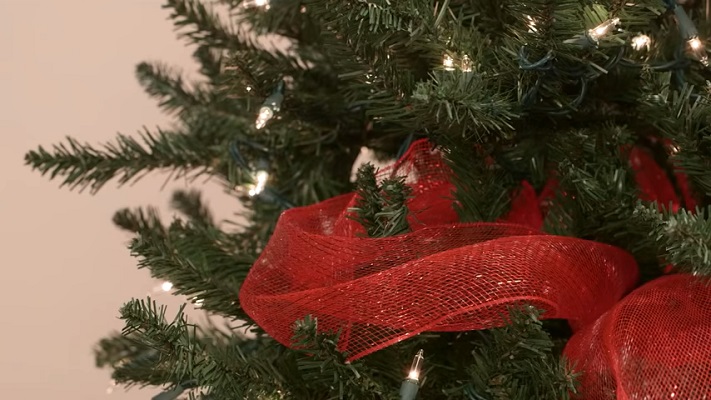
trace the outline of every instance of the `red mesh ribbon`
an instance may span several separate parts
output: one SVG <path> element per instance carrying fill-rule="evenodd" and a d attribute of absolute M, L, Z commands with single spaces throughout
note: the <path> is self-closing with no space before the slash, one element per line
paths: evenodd
<path fill-rule="evenodd" d="M 426 141 L 418 141 L 399 162 L 382 174 L 406 175 L 414 190 L 414 197 L 410 203 L 412 232 L 394 238 L 362 238 L 362 227 L 345 216 L 354 202 L 354 194 L 343 195 L 318 204 L 284 211 L 269 243 L 251 270 L 240 292 L 241 306 L 266 332 L 285 345 L 290 345 L 294 322 L 308 315 L 316 316 L 320 331 L 341 331 L 340 349 L 346 351 L 353 360 L 424 331 L 455 331 L 483 329 L 499 326 L 507 307 L 524 301 L 546 310 L 545 317 L 568 319 L 574 328 L 591 324 L 631 289 L 638 275 L 634 259 L 621 249 L 595 242 L 543 234 L 539 230 L 542 219 L 539 202 L 532 187 L 524 182 L 513 202 L 509 222 L 468 224 L 459 223 L 452 207 L 450 173 L 437 152 L 433 152 Z"/>
<path fill-rule="evenodd" d="M 580 378 L 582 394 L 580 398 L 585 400 L 680 399 L 698 400 L 711 398 L 711 286 L 707 280 L 689 275 L 669 275 L 651 282 L 639 288 L 627 296 L 593 324 L 584 328 L 573 336 L 566 346 L 565 353 L 583 373 Z"/>

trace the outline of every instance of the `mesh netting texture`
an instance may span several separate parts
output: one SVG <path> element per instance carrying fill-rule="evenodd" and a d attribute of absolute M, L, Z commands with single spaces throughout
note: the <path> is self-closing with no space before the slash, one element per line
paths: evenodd
<path fill-rule="evenodd" d="M 579 398 L 587 400 L 659 400 L 663 399 L 706 400 L 711 399 L 711 286 L 706 279 L 688 275 L 669 275 L 653 281 L 632 292 L 595 322 L 576 333 L 567 344 L 565 354 L 582 373 L 580 379 L 582 394 Z"/>
<path fill-rule="evenodd" d="M 547 186 L 539 196 L 526 181 L 514 195 L 510 213 L 501 221 L 494 223 L 460 223 L 453 208 L 451 174 L 437 151 L 433 151 L 427 141 L 416 141 L 400 161 L 380 172 L 380 177 L 405 175 L 413 190 L 413 198 L 409 201 L 411 233 L 386 238 L 368 238 L 360 225 L 346 216 L 356 200 L 355 194 L 346 194 L 314 205 L 287 210 L 281 216 L 270 241 L 252 268 L 240 291 L 240 301 L 243 308 L 267 333 L 286 346 L 291 346 L 294 322 L 309 315 L 316 318 L 320 332 L 341 332 L 338 349 L 348 352 L 348 360 L 354 360 L 425 331 L 460 331 L 486 329 L 501 326 L 508 307 L 525 302 L 545 310 L 544 318 L 568 319 L 576 335 L 579 351 L 570 346 L 567 353 L 572 361 L 579 361 L 580 357 L 603 360 L 591 367 L 599 368 L 609 355 L 584 353 L 586 343 L 592 345 L 590 329 L 600 325 L 600 317 L 610 310 L 634 287 L 638 277 L 636 262 L 630 254 L 616 247 L 575 238 L 548 235 L 541 232 L 543 206 L 553 189 Z M 630 153 L 630 162 L 638 175 L 637 180 L 643 199 L 679 203 L 672 189 L 657 182 L 665 176 L 647 166 L 654 161 L 644 153 Z M 653 332 L 671 339 L 680 333 L 670 325 L 666 331 L 639 331 L 638 344 L 649 339 L 644 337 Z M 586 381 L 581 390 L 585 394 L 588 383 L 599 386 L 608 382 Z M 645 397 L 618 397 L 622 399 L 658 399 L 654 395 Z M 707 308 L 706 329 L 711 331 L 711 317 Z M 640 363 L 647 354 L 634 354 Z M 611 351 L 601 343 L 596 349 Z M 610 397 L 585 397 L 591 399 L 614 398 Z"/>
<path fill-rule="evenodd" d="M 288 210 L 282 214 L 270 241 L 252 269 L 240 292 L 241 305 L 267 333 L 286 345 L 290 345 L 294 322 L 308 315 L 316 316 L 320 331 L 342 331 L 339 347 L 355 359 L 424 331 L 453 331 L 483 329 L 501 325 L 500 316 L 506 314 L 507 307 L 525 301 L 546 310 L 546 317 L 568 319 L 574 327 L 589 324 L 616 303 L 634 284 L 637 272 L 634 259 L 622 250 L 603 244 L 566 237 L 545 235 L 540 232 L 540 214 L 533 189 L 524 185 L 510 215 L 517 223 L 456 224 L 457 216 L 452 207 L 449 173 L 437 152 L 431 151 L 427 141 L 419 141 L 396 165 L 381 173 L 407 176 L 414 189 L 414 197 L 410 204 L 412 233 L 387 238 L 366 238 L 360 225 L 346 216 L 355 199 L 355 194 L 344 195 L 310 206 Z"/>

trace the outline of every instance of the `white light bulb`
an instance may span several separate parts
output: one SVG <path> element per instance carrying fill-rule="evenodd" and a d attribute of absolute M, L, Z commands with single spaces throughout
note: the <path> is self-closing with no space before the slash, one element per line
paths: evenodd
<path fill-rule="evenodd" d="M 263 7 L 268 8 L 269 6 L 269 0 L 246 0 L 241 3 L 242 8 L 250 8 Z"/>
<path fill-rule="evenodd" d="M 525 16 L 527 20 L 527 24 L 529 29 L 528 32 L 531 33 L 536 33 L 538 32 L 538 28 L 536 26 L 536 20 L 529 15 L 525 15 Z"/>
<path fill-rule="evenodd" d="M 110 380 L 109 385 L 106 389 L 106 394 L 109 395 L 113 393 L 116 386 L 117 386 L 117 383 L 114 379 Z"/>
<path fill-rule="evenodd" d="M 267 182 L 269 178 L 269 173 L 264 170 L 260 170 L 256 172 L 255 179 L 256 182 L 251 186 L 248 192 L 251 197 L 255 196 L 263 192 L 266 187 Z"/>
<path fill-rule="evenodd" d="M 167 281 L 166 281 L 162 283 L 161 288 L 163 291 L 168 292 L 173 288 L 173 284 L 171 282 Z"/>
<path fill-rule="evenodd" d="M 608 34 L 610 31 L 612 29 L 620 23 L 620 18 L 613 18 L 602 23 L 596 27 L 588 31 L 588 35 L 595 41 L 597 41 L 602 37 Z"/>
<path fill-rule="evenodd" d="M 689 46 L 692 50 L 696 50 L 700 49 L 703 45 L 699 38 L 697 37 L 693 37 L 688 40 Z"/>
<path fill-rule="evenodd" d="M 705 46 L 701 40 L 695 36 L 688 39 L 687 42 L 689 46 L 690 51 L 696 59 L 700 62 L 705 66 L 709 66 L 709 61 Z"/>
<path fill-rule="evenodd" d="M 246 89 L 247 92 L 251 92 L 252 91 L 252 87 L 251 86 L 247 86 Z"/>
<path fill-rule="evenodd" d="M 260 129 L 264 128 L 269 120 L 274 116 L 274 112 L 272 108 L 267 106 L 262 106 L 259 111 L 258 117 L 257 118 L 255 124 L 256 129 Z"/>
<path fill-rule="evenodd" d="M 631 44 L 633 48 L 634 49 L 638 51 L 645 50 L 649 50 L 651 43 L 651 38 L 648 36 L 643 34 L 639 34 L 633 38 Z"/>
<path fill-rule="evenodd" d="M 416 354 L 414 358 L 408 375 L 408 379 L 418 381 L 421 373 L 422 366 L 424 359 L 423 355 L 423 351 L 421 348 Z"/>
<path fill-rule="evenodd" d="M 461 61 L 461 70 L 464 72 L 471 72 L 472 70 L 472 61 L 468 55 L 464 55 Z"/>
<path fill-rule="evenodd" d="M 202 298 L 197 297 L 188 298 L 190 299 L 188 300 L 191 301 L 196 309 L 200 309 L 203 305 L 204 303 L 204 299 Z"/>
<path fill-rule="evenodd" d="M 443 66 L 445 70 L 450 71 L 454 70 L 454 61 L 452 57 L 448 54 L 445 54 L 444 57 L 443 62 Z"/>

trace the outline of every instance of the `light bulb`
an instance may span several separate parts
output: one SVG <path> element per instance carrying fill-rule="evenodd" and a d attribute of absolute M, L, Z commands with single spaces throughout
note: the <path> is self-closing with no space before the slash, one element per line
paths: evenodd
<path fill-rule="evenodd" d="M 527 25 L 529 29 L 528 32 L 531 33 L 536 33 L 538 32 L 538 28 L 536 26 L 536 20 L 532 17 L 529 15 L 525 15 L 525 16 L 527 20 Z"/>
<path fill-rule="evenodd" d="M 271 107 L 267 106 L 262 106 L 259 111 L 258 117 L 255 122 L 255 126 L 257 130 L 264 128 L 269 120 L 274 116 L 274 111 Z"/>
<path fill-rule="evenodd" d="M 408 375 L 408 379 L 418 381 L 421 373 L 422 366 L 424 359 L 423 355 L 423 351 L 421 348 L 416 354 L 413 361 L 411 368 Z"/>
<path fill-rule="evenodd" d="M 688 45 L 691 53 L 695 58 L 705 66 L 709 66 L 709 61 L 705 46 L 701 40 L 697 36 L 693 36 L 687 40 Z"/>
<path fill-rule="evenodd" d="M 109 395 L 113 393 L 117 385 L 117 383 L 114 379 L 110 380 L 108 387 L 106 389 L 106 394 Z"/>
<path fill-rule="evenodd" d="M 252 8 L 263 7 L 266 9 L 270 8 L 269 7 L 269 0 L 244 0 L 240 5 L 244 8 Z"/>
<path fill-rule="evenodd" d="M 255 124 L 256 129 L 261 129 L 265 127 L 268 121 L 274 117 L 275 113 L 280 111 L 281 105 L 284 98 L 284 87 L 285 83 L 283 78 L 278 84 L 274 91 L 265 99 L 260 108 Z"/>
<path fill-rule="evenodd" d="M 269 173 L 265 170 L 258 170 L 255 175 L 255 182 L 250 188 L 248 192 L 249 196 L 253 197 L 260 194 L 266 188 L 266 184 L 269 178 Z"/>
<path fill-rule="evenodd" d="M 168 292 L 173 289 L 173 285 L 171 282 L 167 281 L 166 281 L 162 283 L 161 288 L 164 292 Z"/>
<path fill-rule="evenodd" d="M 444 69 L 448 71 L 452 71 L 455 69 L 454 66 L 454 61 L 452 57 L 448 54 L 445 54 L 444 57 L 443 61 L 443 65 Z"/>
<path fill-rule="evenodd" d="M 640 51 L 643 50 L 649 50 L 651 43 L 651 38 L 648 36 L 644 34 L 640 34 L 632 38 L 631 44 L 634 50 Z"/>
<path fill-rule="evenodd" d="M 698 37 L 693 37 L 688 40 L 689 47 L 693 50 L 697 50 L 701 48 L 702 48 L 703 44 L 702 43 Z"/>
<path fill-rule="evenodd" d="M 464 72 L 471 72 L 472 70 L 472 61 L 469 56 L 465 54 L 462 58 L 461 63 L 461 70 Z"/>
<path fill-rule="evenodd" d="M 615 27 L 620 23 L 620 18 L 614 18 L 606 21 L 602 23 L 596 27 L 592 29 L 588 30 L 588 35 L 592 40 L 596 42 L 602 37 L 606 35 Z"/>

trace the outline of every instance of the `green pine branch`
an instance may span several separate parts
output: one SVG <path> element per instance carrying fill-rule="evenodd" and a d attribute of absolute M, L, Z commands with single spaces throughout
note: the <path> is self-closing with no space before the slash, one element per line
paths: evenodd
<path fill-rule="evenodd" d="M 121 309 L 121 318 L 126 324 L 121 334 L 141 347 L 153 350 L 152 360 L 154 368 L 160 372 L 161 384 L 172 387 L 179 383 L 190 382 L 190 386 L 198 388 L 205 394 L 219 398 L 261 399 L 265 396 L 276 396 L 279 392 L 281 378 L 271 367 L 275 359 L 271 346 L 266 346 L 257 355 L 251 347 L 260 339 L 246 340 L 238 335 L 218 332 L 214 330 L 206 332 L 194 325 L 189 324 L 181 308 L 172 321 L 168 322 L 165 317 L 166 311 L 165 306 L 158 307 L 156 303 L 149 299 L 145 301 L 133 300 L 125 304 Z M 118 375 L 119 370 L 123 372 L 121 383 L 138 383 L 132 380 L 152 375 L 143 369 L 145 365 L 134 365 L 138 358 L 133 358 L 123 364 L 115 370 L 114 375 Z M 144 380 L 139 383 L 157 385 L 157 377 L 149 382 Z"/>
<path fill-rule="evenodd" d="M 445 137 L 440 137 L 437 139 L 443 147 L 444 158 L 453 173 L 451 179 L 455 187 L 453 205 L 462 222 L 491 222 L 500 219 L 509 211 L 512 191 L 518 184 L 509 173 L 494 162 L 491 156 L 493 149 L 475 148 L 473 144 L 459 138 Z"/>
<path fill-rule="evenodd" d="M 502 328 L 492 329 L 482 333 L 482 339 L 473 355 L 472 364 L 465 370 L 468 380 L 462 384 L 445 390 L 450 398 L 460 398 L 498 400 L 528 400 L 532 399 L 551 400 L 571 399 L 571 394 L 576 393 L 577 374 L 570 370 L 565 359 L 560 359 L 554 350 L 554 344 L 551 338 L 544 330 L 542 324 L 539 320 L 540 312 L 530 307 L 522 309 L 511 309 L 506 326 Z"/>
<path fill-rule="evenodd" d="M 414 108 L 422 124 L 434 130 L 437 125 L 455 131 L 451 134 L 458 136 L 472 137 L 477 141 L 493 141 L 501 137 L 508 137 L 513 130 L 512 121 L 520 116 L 516 105 L 507 98 L 508 94 L 495 87 L 491 88 L 487 82 L 490 78 L 482 74 L 460 73 L 444 73 L 432 74 L 430 81 L 419 83 L 413 95 Z M 492 138 L 487 136 L 496 135 Z"/>
<path fill-rule="evenodd" d="M 700 94 L 695 91 L 693 86 L 688 85 L 677 91 L 673 91 L 668 82 L 660 84 L 654 81 L 647 84 L 656 92 L 642 101 L 640 108 L 644 116 L 648 118 L 665 138 L 671 139 L 674 145 L 678 147 L 679 151 L 671 157 L 676 167 L 681 169 L 689 178 L 693 188 L 707 196 L 711 196 L 711 127 L 711 94 L 707 93 Z"/>
<path fill-rule="evenodd" d="M 548 144 L 550 160 L 555 167 L 560 191 L 566 195 L 559 198 L 562 208 L 567 208 L 567 213 L 573 213 L 577 225 L 567 227 L 578 236 L 598 235 L 598 238 L 607 236 L 608 240 L 626 229 L 625 221 L 629 219 L 639 195 L 633 172 L 629 166 L 628 150 L 621 150 L 633 144 L 634 135 L 625 127 L 608 125 L 594 130 L 572 130 L 566 134 L 552 139 Z"/>
<path fill-rule="evenodd" d="M 244 249 L 234 249 L 235 239 L 214 227 L 208 225 L 189 223 L 176 220 L 166 230 L 156 229 L 139 231 L 139 236 L 132 241 L 130 246 L 131 254 L 139 258 L 138 267 L 149 269 L 153 277 L 173 282 L 176 294 L 187 295 L 192 302 L 199 304 L 201 308 L 218 314 L 249 321 L 249 317 L 241 310 L 238 300 L 239 289 L 256 257 L 254 253 L 250 252 L 251 247 Z"/>
<path fill-rule="evenodd" d="M 171 207 L 182 213 L 183 215 L 187 217 L 189 222 L 197 226 L 210 227 L 215 227 L 215 225 L 211 211 L 203 201 L 200 191 L 194 190 L 187 191 L 181 190 L 176 190 L 173 194 L 171 201 Z"/>
<path fill-rule="evenodd" d="M 216 146 L 209 146 L 199 137 L 182 133 L 165 131 L 160 129 L 155 133 L 146 130 L 139 134 L 139 139 L 119 134 L 115 142 L 99 147 L 83 144 L 71 137 L 67 138 L 67 143 L 55 145 L 48 151 L 42 146 L 25 154 L 25 163 L 44 174 L 49 174 L 51 179 L 62 177 L 62 186 L 84 189 L 88 187 L 92 193 L 99 191 L 110 180 L 117 178 L 119 184 L 126 184 L 137 180 L 145 173 L 157 170 L 171 169 L 174 173 L 174 178 L 185 176 L 194 176 L 204 173 L 218 173 L 226 153 L 223 148 Z"/>
<path fill-rule="evenodd" d="M 151 96 L 160 100 L 159 106 L 169 113 L 176 112 L 180 117 L 184 118 L 196 109 L 209 107 L 211 100 L 211 94 L 197 85 L 193 85 L 193 89 L 188 87 L 180 75 L 167 66 L 159 63 L 151 63 L 143 62 L 138 65 L 136 69 L 136 75 L 140 84 L 144 87 L 145 91 Z"/>
<path fill-rule="evenodd" d="M 406 203 L 413 189 L 405 184 L 405 177 L 387 178 L 378 184 L 376 177 L 376 169 L 372 164 L 366 163 L 357 171 L 356 186 L 357 199 L 355 206 L 348 210 L 354 214 L 350 216 L 365 228 L 369 237 L 389 237 L 409 232 L 410 228 L 407 220 L 408 210 Z"/>
<path fill-rule="evenodd" d="M 143 231 L 163 231 L 164 229 L 163 225 L 160 219 L 159 213 L 156 208 L 151 207 L 146 209 L 140 208 L 133 210 L 126 208 L 120 210 L 114 213 L 112 220 L 115 225 L 120 228 L 129 232 L 136 233 Z"/>
<path fill-rule="evenodd" d="M 661 212 L 657 204 L 646 204 L 639 203 L 635 210 L 633 221 L 647 228 L 648 236 L 654 243 L 657 250 L 656 254 L 662 258 L 664 263 L 672 264 L 679 271 L 704 276 L 711 276 L 711 221 L 708 216 L 711 212 L 711 208 L 699 209 L 693 211 L 682 209 L 675 213 L 670 211 L 666 205 Z"/>
<path fill-rule="evenodd" d="M 304 64 L 293 57 L 278 51 L 264 49 L 258 42 L 257 36 L 245 30 L 241 31 L 236 23 L 240 21 L 236 11 L 222 18 L 212 7 L 206 5 L 204 1 L 196 0 L 166 0 L 163 7 L 171 10 L 170 16 L 181 36 L 201 47 L 209 46 L 212 51 L 222 50 L 242 58 L 245 63 L 254 65 L 261 64 L 261 74 L 254 70 L 249 71 L 257 75 L 269 74 L 268 81 L 275 82 L 282 76 L 287 75 L 295 76 L 295 72 L 304 69 Z M 271 91 L 273 87 L 265 87 L 262 82 L 252 81 L 261 94 L 265 96 Z M 207 69 L 209 77 L 216 70 L 214 60 L 210 60 L 211 67 L 203 63 L 203 70 Z M 203 53 L 196 53 L 196 57 L 202 62 L 207 60 L 203 49 Z"/>
<path fill-rule="evenodd" d="M 193 58 L 199 63 L 201 75 L 207 78 L 213 86 L 217 85 L 221 80 L 221 75 L 224 71 L 225 56 L 224 52 L 218 49 L 214 49 L 207 45 L 203 44 L 197 46 L 196 50 L 193 53 Z"/>
<path fill-rule="evenodd" d="M 128 388 L 135 386 L 160 386 L 175 383 L 176 378 L 172 373 L 161 361 L 160 353 L 150 346 L 137 340 L 133 335 L 125 335 L 115 334 L 101 340 L 94 349 L 95 359 L 98 368 L 112 368 L 112 379 Z"/>
<path fill-rule="evenodd" d="M 338 334 L 325 334 L 317 332 L 317 320 L 307 316 L 302 320 L 296 322 L 295 327 L 294 344 L 298 350 L 297 365 L 303 384 L 303 391 L 313 393 L 314 398 L 325 399 L 360 400 L 369 399 L 376 400 L 397 399 L 398 382 L 389 380 L 387 374 L 380 374 L 372 365 L 367 368 L 363 361 L 346 362 L 346 354 L 337 350 Z"/>
<path fill-rule="evenodd" d="M 237 50 L 251 48 L 255 48 L 254 44 L 246 38 L 234 32 L 231 26 L 226 26 L 219 14 L 199 0 L 166 0 L 162 8 L 171 9 L 170 19 L 172 19 L 176 28 L 181 31 L 181 36 L 186 38 L 196 44 L 203 45 L 207 45 L 214 49 L 226 49 Z"/>

